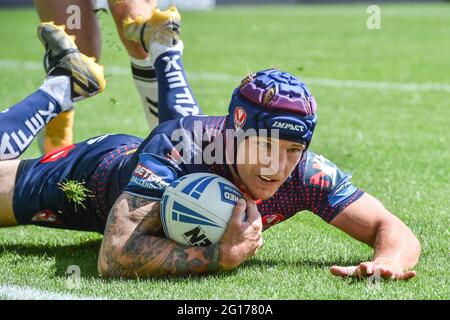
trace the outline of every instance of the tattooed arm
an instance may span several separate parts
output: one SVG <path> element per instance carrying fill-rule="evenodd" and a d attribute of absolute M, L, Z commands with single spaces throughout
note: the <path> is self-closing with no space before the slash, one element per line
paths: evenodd
<path fill-rule="evenodd" d="M 115 203 L 109 215 L 99 256 L 98 265 L 99 273 L 105 277 L 137 277 L 171 275 L 186 275 L 221 271 L 235 268 L 242 262 L 255 254 L 261 243 L 261 223 L 256 214 L 248 215 L 248 220 L 243 221 L 239 218 L 245 210 L 245 202 L 237 205 L 234 211 L 232 220 L 221 242 L 207 247 L 193 247 L 183 246 L 165 238 L 162 229 L 159 212 L 159 202 L 124 193 L 123 193 Z"/>

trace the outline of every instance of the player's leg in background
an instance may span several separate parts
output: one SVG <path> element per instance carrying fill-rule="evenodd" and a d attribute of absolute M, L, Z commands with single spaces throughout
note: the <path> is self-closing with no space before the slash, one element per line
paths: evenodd
<path fill-rule="evenodd" d="M 127 19 L 124 23 L 124 32 L 127 38 L 132 40 L 144 47 L 149 53 L 149 58 L 155 69 L 158 85 L 158 100 L 159 122 L 162 122 L 187 116 L 203 114 L 188 83 L 181 57 L 183 52 L 184 44 L 179 38 L 179 31 L 181 18 L 176 8 L 172 7 L 165 11 L 154 9 L 151 18 L 147 20 L 137 19 Z"/>
<path fill-rule="evenodd" d="M 72 38 L 66 34 L 61 26 L 56 26 L 52 23 L 41 23 L 38 28 L 38 37 L 46 49 L 46 55 L 49 66 L 48 74 L 42 86 L 35 92 L 20 102 L 0 113 L 0 160 L 14 159 L 20 156 L 29 146 L 38 133 L 53 119 L 59 114 L 72 110 L 74 102 L 94 95 L 104 90 L 106 82 L 103 73 L 103 67 L 79 52 Z"/>
<path fill-rule="evenodd" d="M 20 160 L 11 160 L 9 161 L 0 161 L 0 227 L 14 226 L 18 224 L 15 218 L 13 211 L 13 194 L 15 185 L 16 175 Z"/>
<path fill-rule="evenodd" d="M 41 21 L 53 21 L 58 25 L 66 25 L 66 32 L 76 37 L 75 41 L 80 51 L 90 57 L 94 57 L 99 61 L 101 50 L 101 36 L 99 22 L 94 11 L 93 1 L 89 0 L 33 0 Z M 40 142 L 41 150 L 46 153 L 63 146 L 69 145 L 73 143 L 73 133 L 74 111 L 72 110 L 67 112 L 62 113 L 48 124 Z"/>
<path fill-rule="evenodd" d="M 65 100 L 65 92 L 70 92 L 70 81 L 68 76 L 58 76 L 46 81 L 40 89 L 18 103 L 0 113 L 0 160 L 14 159 L 19 157 L 29 146 L 40 131 L 53 119 L 63 111 L 61 104 L 55 97 Z M 65 105 L 67 109 L 71 106 Z"/>
<path fill-rule="evenodd" d="M 170 120 L 184 117 L 190 115 L 196 115 L 203 114 L 196 99 L 187 79 L 182 59 L 183 43 L 180 39 L 176 46 L 170 47 L 168 51 L 162 48 L 155 50 L 156 59 L 154 63 L 159 89 L 159 115 L 160 123 Z M 163 52 L 159 54 L 161 49 Z"/>
<path fill-rule="evenodd" d="M 154 128 L 158 125 L 158 85 L 156 79 L 155 71 L 146 51 L 140 44 L 126 38 L 123 31 L 123 21 L 128 17 L 134 19 L 139 16 L 145 20 L 149 19 L 152 13 L 152 9 L 157 5 L 156 0 L 109 0 L 109 7 L 117 27 L 118 33 L 130 57 L 131 70 L 134 83 L 140 97 L 147 122 L 151 131 Z"/>

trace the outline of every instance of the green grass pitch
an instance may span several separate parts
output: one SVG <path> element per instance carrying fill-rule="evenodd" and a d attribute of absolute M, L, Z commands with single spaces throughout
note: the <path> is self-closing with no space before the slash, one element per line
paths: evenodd
<path fill-rule="evenodd" d="M 379 289 L 370 288 L 365 281 L 336 278 L 329 273 L 328 267 L 334 264 L 351 265 L 371 259 L 372 249 L 352 239 L 309 213 L 302 213 L 264 233 L 265 245 L 258 255 L 231 273 L 202 277 L 138 280 L 104 280 L 98 277 L 96 264 L 101 238 L 99 234 L 29 227 L 0 229 L 0 286 L 11 285 L 67 294 L 126 299 L 450 299 L 450 211 L 450 132 L 449 128 L 450 110 L 450 10 L 447 4 L 409 5 L 381 5 L 381 30 L 368 30 L 366 26 L 367 15 L 365 5 L 273 7 L 226 7 L 207 12 L 183 12 L 182 38 L 185 44 L 184 62 L 191 84 L 204 111 L 214 115 L 225 114 L 232 89 L 247 72 L 274 66 L 291 72 L 305 79 L 318 101 L 319 122 L 311 148 L 354 174 L 353 183 L 377 197 L 393 212 L 409 225 L 419 238 L 423 249 L 417 277 L 407 282 L 383 282 Z M 124 133 L 146 136 L 148 132 L 139 99 L 127 70 L 128 60 L 109 15 L 101 14 L 103 49 L 101 61 L 106 67 L 108 86 L 103 94 L 77 104 L 75 141 L 106 133 Z M 36 36 L 37 15 L 33 9 L 0 10 L 0 111 L 37 89 L 45 75 L 39 66 L 44 51 Z M 69 265 L 80 265 L 82 281 L 80 290 L 67 289 L 65 273 Z M 34 143 L 24 157 L 34 157 L 40 154 Z M 421 90 L 420 84 L 431 84 L 430 90 Z"/>

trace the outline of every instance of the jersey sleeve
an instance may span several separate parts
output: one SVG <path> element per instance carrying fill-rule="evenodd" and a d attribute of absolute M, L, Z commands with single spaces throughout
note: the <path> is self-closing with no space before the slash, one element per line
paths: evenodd
<path fill-rule="evenodd" d="M 152 200 L 160 200 L 167 186 L 168 186 L 182 174 L 178 166 L 171 157 L 173 147 L 169 139 L 164 135 L 156 135 L 147 141 L 145 141 L 145 145 L 139 152 L 137 164 L 132 172 L 130 179 L 127 185 L 124 189 L 125 192 Z"/>
<path fill-rule="evenodd" d="M 304 191 L 302 195 L 302 202 L 305 209 L 310 211 L 317 215 L 327 222 L 331 222 L 337 215 L 349 205 L 361 197 L 364 192 L 360 189 L 353 185 L 351 181 L 352 175 L 343 171 L 332 162 L 323 157 L 312 152 L 308 151 L 305 161 L 299 166 L 300 174 L 300 178 L 304 187 Z"/>

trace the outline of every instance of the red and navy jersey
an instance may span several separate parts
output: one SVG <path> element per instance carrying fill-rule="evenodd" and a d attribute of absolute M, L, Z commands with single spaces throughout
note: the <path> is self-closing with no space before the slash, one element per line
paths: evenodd
<path fill-rule="evenodd" d="M 211 172 L 232 181 L 232 175 L 223 157 L 221 164 L 213 163 L 208 165 L 202 157 L 205 150 L 213 143 L 218 143 L 217 139 L 225 139 L 226 117 L 194 116 L 189 116 L 161 124 L 139 147 L 133 158 L 134 169 L 124 191 L 136 195 L 150 199 L 160 200 L 166 187 L 179 177 L 187 174 L 199 172 Z M 299 211 L 308 210 L 318 215 L 325 221 L 329 222 L 342 210 L 361 196 L 363 192 L 351 183 L 351 174 L 344 172 L 333 163 L 322 156 L 311 151 L 307 151 L 288 179 L 270 199 L 258 202 L 258 208 L 262 216 L 265 229 L 281 221 L 288 219 Z M 182 140 L 184 144 L 191 141 L 193 145 L 186 155 L 186 149 L 181 152 L 177 147 Z"/>
<path fill-rule="evenodd" d="M 189 116 L 160 124 L 145 140 L 130 135 L 106 135 L 88 140 L 34 160 L 24 161 L 17 178 L 14 194 L 14 211 L 19 224 L 33 224 L 70 229 L 104 232 L 108 215 L 115 201 L 123 191 L 149 199 L 160 200 L 166 187 L 179 177 L 190 173 L 203 172 L 214 173 L 232 181 L 231 171 L 225 161 L 210 163 L 202 161 L 202 155 L 212 143 L 219 143 L 221 139 L 225 139 L 226 117 L 198 116 Z M 363 192 L 351 183 L 351 175 L 342 171 L 333 163 L 321 156 L 309 151 L 304 153 L 302 159 L 289 177 L 272 198 L 259 202 L 258 208 L 262 216 L 265 229 L 292 216 L 300 211 L 309 210 L 329 222 L 342 210 L 361 196 Z M 76 181 L 81 183 L 89 190 L 82 205 L 72 202 L 61 186 L 68 181 Z M 194 141 L 193 147 L 189 151 L 176 149 L 179 141 Z M 200 132 L 202 136 L 199 140 L 193 132 Z"/>
<path fill-rule="evenodd" d="M 126 164 L 143 139 L 128 135 L 104 135 L 56 150 L 42 157 L 31 160 L 22 160 L 19 166 L 15 187 L 13 201 L 13 210 L 18 224 L 34 224 L 43 226 L 86 231 L 94 231 L 103 232 L 109 210 L 123 187 L 128 183 L 132 168 L 128 172 Z M 80 203 L 75 202 L 70 196 L 70 191 L 63 187 L 74 182 L 85 188 L 84 201 Z"/>

